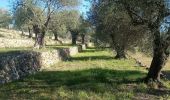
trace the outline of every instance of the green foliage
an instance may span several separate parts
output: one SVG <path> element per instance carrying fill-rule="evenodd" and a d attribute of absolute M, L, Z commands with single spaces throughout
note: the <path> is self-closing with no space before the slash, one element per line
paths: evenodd
<path fill-rule="evenodd" d="M 89 22 L 87 21 L 89 20 L 85 20 L 82 15 L 80 18 L 81 25 L 80 23 L 79 30 L 81 35 L 82 34 L 86 35 L 90 33 L 91 33 L 91 26 Z"/>
<path fill-rule="evenodd" d="M 91 16 L 93 16 L 90 20 L 92 21 L 96 28 L 96 37 L 102 42 L 104 42 L 112 44 L 113 42 L 121 42 L 126 41 L 125 37 L 126 37 L 125 35 L 129 33 L 129 27 L 127 26 L 130 26 L 129 18 L 127 14 L 124 10 L 122 6 L 120 4 L 116 4 L 116 3 L 110 0 L 100 0 L 97 2 L 93 2 L 95 3 L 93 7 Z M 113 35 L 114 37 L 114 41 L 112 39 L 110 35 Z M 121 44 L 123 43 L 118 43 Z M 125 31 L 127 32 L 124 32 Z"/>
<path fill-rule="evenodd" d="M 28 25 L 26 26 L 33 25 L 39 25 L 41 27 L 45 27 L 42 25 L 45 25 L 48 21 L 48 19 L 53 20 L 51 16 L 55 16 L 55 13 L 53 12 L 63 11 L 61 10 L 66 9 L 74 7 L 78 5 L 79 5 L 80 1 L 78 0 L 15 0 L 13 3 L 14 7 L 13 10 L 16 27 L 17 25 L 19 28 L 24 25 Z"/>
<path fill-rule="evenodd" d="M 0 10 L 0 27 L 7 28 L 12 22 L 12 17 L 8 11 L 1 9 Z"/>
<path fill-rule="evenodd" d="M 37 6 L 37 5 L 33 3 L 33 0 L 23 0 L 25 1 L 21 1 L 20 0 L 21 4 L 23 3 L 24 5 L 16 5 L 16 8 L 12 9 L 14 10 L 13 12 L 14 14 L 15 26 L 20 29 L 24 27 L 32 27 L 32 25 L 39 24 L 37 25 L 42 25 L 45 20 L 45 15 L 42 13 L 44 13 L 41 8 Z M 17 1 L 16 2 L 17 4 Z"/>
<path fill-rule="evenodd" d="M 79 19 L 80 13 L 79 15 L 78 11 L 74 10 L 69 10 L 71 11 L 66 10 L 62 10 L 64 11 L 56 12 L 52 15 L 52 20 L 50 22 L 49 29 L 55 34 L 56 34 L 61 37 L 64 37 L 68 35 L 67 32 L 71 30 L 68 29 L 74 29 L 78 27 Z"/>
<path fill-rule="evenodd" d="M 65 19 L 68 30 L 78 30 L 80 23 L 80 15 L 78 11 L 74 10 L 72 11 L 70 13 L 70 10 L 67 14 L 67 12 L 65 13 L 67 17 L 66 19 Z"/>
<path fill-rule="evenodd" d="M 135 49 L 133 48 L 138 46 L 142 51 L 150 51 L 152 48 L 151 39 L 152 36 L 148 30 L 148 27 L 145 25 L 136 26 L 132 20 L 132 17 L 127 10 L 126 6 L 135 7 L 136 7 L 137 10 L 138 5 L 142 6 L 144 1 L 132 0 L 131 1 L 125 0 L 119 0 L 115 1 L 109 0 L 98 0 L 93 2 L 91 11 L 89 15 L 89 19 L 91 23 L 95 26 L 96 30 L 96 33 L 94 34 L 94 38 L 96 38 L 96 43 L 100 46 L 104 46 L 107 44 L 111 44 L 109 45 L 114 47 L 119 46 L 123 46 L 121 47 L 126 49 L 133 50 Z M 141 3 L 139 4 L 133 4 L 135 3 Z M 137 16 L 133 16 L 134 19 Z M 146 6 L 142 8 L 144 8 L 148 5 L 144 5 Z"/>

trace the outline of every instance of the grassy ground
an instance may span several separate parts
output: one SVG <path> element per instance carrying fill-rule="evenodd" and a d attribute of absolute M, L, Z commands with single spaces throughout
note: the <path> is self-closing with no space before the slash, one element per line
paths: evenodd
<path fill-rule="evenodd" d="M 5 99 L 16 100 L 56 100 L 158 100 L 163 99 L 161 100 L 166 100 L 170 99 L 170 88 L 154 89 L 147 87 L 144 83 L 140 82 L 141 78 L 146 77 L 146 69 L 139 67 L 135 67 L 135 60 L 116 60 L 111 57 L 115 56 L 110 51 L 106 50 L 101 50 L 89 49 L 73 57 L 68 61 L 59 63 L 34 75 L 29 76 L 25 79 L 10 83 L 0 86 L 0 99 L 5 100 Z M 170 86 L 169 81 L 165 82 Z"/>

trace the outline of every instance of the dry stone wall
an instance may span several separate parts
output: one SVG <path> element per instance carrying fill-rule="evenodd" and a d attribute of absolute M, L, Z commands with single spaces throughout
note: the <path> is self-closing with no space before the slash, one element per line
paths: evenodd
<path fill-rule="evenodd" d="M 31 51 L 18 51 L 8 52 L 4 54 L 0 54 L 0 84 L 1 84 L 13 81 L 14 80 L 22 79 L 24 77 L 28 75 L 33 74 L 47 67 L 51 67 L 49 66 L 52 65 L 60 61 L 63 61 L 68 60 L 69 57 L 74 55 L 78 53 L 78 47 L 70 47 L 72 48 L 68 48 L 55 50 L 43 52 Z"/>
<path fill-rule="evenodd" d="M 71 56 L 73 56 L 77 54 L 79 50 L 77 49 L 80 49 L 76 46 L 74 47 L 72 47 L 68 49 L 70 57 Z"/>
<path fill-rule="evenodd" d="M 40 59 L 39 61 L 40 57 L 40 53 L 29 51 L 26 51 L 22 52 L 12 52 L 1 55 L 0 62 L 0 83 L 5 83 L 22 78 L 30 74 L 32 74 L 40 70 L 41 64 Z"/>

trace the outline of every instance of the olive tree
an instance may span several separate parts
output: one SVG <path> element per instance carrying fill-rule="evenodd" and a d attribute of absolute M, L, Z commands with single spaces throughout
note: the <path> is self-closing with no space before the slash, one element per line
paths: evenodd
<path fill-rule="evenodd" d="M 120 2 L 125 8 L 125 9 L 129 15 L 133 24 L 136 25 L 146 25 L 154 38 L 153 45 L 153 58 L 148 74 L 146 78 L 146 81 L 149 81 L 150 79 L 154 81 L 160 81 L 160 76 L 161 70 L 164 66 L 165 65 L 167 60 L 168 60 L 169 54 L 170 40 L 170 36 L 169 31 L 167 32 L 160 32 L 160 27 L 162 22 L 166 23 L 167 22 L 166 17 L 170 15 L 169 10 L 169 6 L 167 6 L 167 2 L 169 2 L 169 0 L 146 0 L 148 1 L 142 0 L 120 0 Z"/>
<path fill-rule="evenodd" d="M 0 14 L 1 12 L 0 17 L 0 27 L 7 28 L 9 27 L 9 23 L 10 25 L 12 21 L 12 17 L 8 11 L 3 9 L 0 9 Z"/>
<path fill-rule="evenodd" d="M 49 23 L 51 19 L 51 17 L 55 11 L 60 11 L 67 8 L 77 6 L 79 4 L 79 0 L 15 0 L 13 3 L 14 9 L 13 7 L 13 11 L 14 15 L 19 15 L 16 17 L 21 17 L 21 24 L 25 24 L 25 22 L 29 22 L 31 23 L 35 34 L 36 34 L 35 47 L 41 48 L 44 47 L 44 38 L 46 33 L 48 29 Z M 22 15 L 23 15 L 23 17 L 19 16 Z"/>
<path fill-rule="evenodd" d="M 51 30 L 51 31 L 54 35 L 56 41 L 60 42 L 62 45 L 62 41 L 59 40 L 59 37 L 63 37 L 67 35 L 68 34 L 66 34 L 68 30 L 67 30 L 65 22 L 65 17 L 66 17 L 64 13 L 64 12 L 68 12 L 65 10 L 60 12 L 55 12 L 52 16 L 52 20 L 50 21 L 49 30 Z"/>
<path fill-rule="evenodd" d="M 162 23 L 168 23 L 167 17 L 170 15 L 169 9 L 170 7 L 168 2 L 170 1 L 168 0 L 108 0 L 110 3 L 107 4 L 112 5 L 117 4 L 111 8 L 113 8 L 118 5 L 120 5 L 121 8 L 117 8 L 117 11 L 121 11 L 119 10 L 121 9 L 129 16 L 131 25 L 133 25 L 133 27 L 139 27 L 143 26 L 147 28 L 145 30 L 149 31 L 150 32 L 145 32 L 149 35 L 147 36 L 151 35 L 153 38 L 153 60 L 152 60 L 148 74 L 144 81 L 148 82 L 150 80 L 156 81 L 160 81 L 160 77 L 161 69 L 163 68 L 167 61 L 169 56 L 170 38 L 170 32 L 169 28 L 167 32 L 160 32 L 160 27 Z M 96 4 L 100 3 L 103 4 L 100 6 L 96 6 L 100 8 L 104 3 L 101 3 L 102 2 L 106 0 L 96 0 L 97 3 Z M 94 16 L 102 15 L 95 11 Z M 107 12 L 109 10 L 104 8 L 102 10 Z M 98 20 L 94 20 L 94 22 L 100 22 L 100 20 L 96 19 Z M 111 25 L 109 24 L 105 24 L 109 26 Z M 137 41 L 140 38 L 136 38 Z M 139 31 L 143 29 L 138 29 Z M 115 13 L 111 13 L 109 14 L 113 14 Z M 143 34 L 137 33 L 141 35 Z M 114 23 L 115 21 L 111 22 Z M 124 27 L 120 28 L 123 29 Z M 104 16 L 106 15 L 104 14 L 103 14 Z"/>
<path fill-rule="evenodd" d="M 56 12 L 55 13 L 52 17 L 52 20 L 50 22 L 50 30 L 52 30 L 56 39 L 57 40 L 58 40 L 58 36 L 63 37 L 70 35 L 67 33 L 71 33 L 72 44 L 75 45 L 76 43 L 77 37 L 79 33 L 80 25 L 81 21 L 80 23 L 80 15 L 79 11 L 75 9 L 69 10 L 66 10 L 68 9 L 62 11 Z"/>
<path fill-rule="evenodd" d="M 85 44 L 87 36 L 90 35 L 91 31 L 91 27 L 92 27 L 87 19 L 83 18 L 83 16 L 81 16 L 80 19 L 79 34 L 81 38 L 81 44 Z"/>
<path fill-rule="evenodd" d="M 66 13 L 67 18 L 66 16 L 65 18 L 65 24 L 67 28 L 67 29 L 71 34 L 72 41 L 72 45 L 76 45 L 78 43 L 76 43 L 79 32 L 80 24 L 80 14 L 77 10 L 73 10 Z"/>
<path fill-rule="evenodd" d="M 140 39 L 139 37 L 141 37 L 143 36 L 135 33 L 139 32 L 138 33 L 143 31 L 138 31 L 138 28 L 140 27 L 134 27 L 132 26 L 130 18 L 128 14 L 124 9 L 124 8 L 121 4 L 117 4 L 117 3 L 110 0 L 97 0 L 99 1 L 94 1 L 92 7 L 92 11 L 89 17 L 93 25 L 95 25 L 96 29 L 96 33 L 95 36 L 97 37 L 98 41 L 97 41 L 99 45 L 102 45 L 102 43 L 107 44 L 108 44 L 113 47 L 117 54 L 115 58 L 119 59 L 124 58 L 126 58 L 126 50 L 129 49 L 130 49 L 138 43 Z M 139 38 L 138 40 L 134 39 L 136 38 Z"/>

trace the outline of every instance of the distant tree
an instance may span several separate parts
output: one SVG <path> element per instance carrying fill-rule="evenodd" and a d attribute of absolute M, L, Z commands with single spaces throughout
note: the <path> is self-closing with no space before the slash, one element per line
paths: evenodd
<path fill-rule="evenodd" d="M 55 12 L 55 14 L 53 14 L 52 19 L 49 26 L 50 26 L 50 31 L 51 29 L 54 35 L 56 40 L 58 41 L 58 36 L 62 37 L 66 37 L 70 34 L 68 34 L 70 31 L 72 38 L 72 44 L 75 45 L 76 43 L 77 37 L 79 32 L 80 22 L 80 15 L 78 11 L 73 9 L 74 10 L 64 10 L 59 12 Z"/>
<path fill-rule="evenodd" d="M 31 30 L 33 29 L 33 25 L 32 27 L 33 23 L 33 22 L 27 18 L 27 17 L 31 16 L 30 17 L 32 16 L 27 14 L 32 13 L 26 10 L 28 9 L 20 8 L 20 9 L 16 9 L 18 10 L 14 13 L 13 19 L 15 22 L 14 23 L 14 27 L 17 29 L 21 30 L 22 32 L 26 30 L 28 30 L 29 34 L 29 38 L 33 37 L 32 36 Z"/>
<path fill-rule="evenodd" d="M 51 19 L 51 17 L 55 11 L 60 11 L 67 8 L 77 6 L 79 4 L 79 0 L 15 0 L 13 4 L 14 7 L 13 10 L 14 15 L 16 15 L 16 17 L 20 17 L 21 21 L 20 26 L 28 22 L 32 24 L 34 32 L 36 35 L 35 47 L 41 48 L 44 47 L 44 38 L 46 33 L 48 29 L 49 23 Z"/>
<path fill-rule="evenodd" d="M 0 27 L 5 28 L 9 28 L 9 26 L 12 22 L 12 17 L 8 11 L 3 9 L 0 9 Z"/>
<path fill-rule="evenodd" d="M 52 15 L 52 20 L 50 22 L 49 28 L 52 32 L 54 34 L 55 40 L 61 43 L 63 42 L 59 40 L 59 37 L 66 37 L 67 35 L 68 30 L 66 26 L 67 26 L 66 23 L 66 18 L 70 16 L 68 16 L 65 14 L 69 12 L 66 10 L 62 10 L 64 11 L 56 12 Z"/>
<path fill-rule="evenodd" d="M 91 25 L 90 25 L 89 21 L 84 18 L 83 17 L 82 15 L 80 18 L 79 34 L 81 37 L 81 44 L 85 44 L 85 39 L 88 34 L 89 36 L 89 34 L 91 30 L 89 29 L 91 29 Z"/>
<path fill-rule="evenodd" d="M 73 11 L 69 11 L 68 13 L 65 13 L 67 17 L 65 17 L 65 24 L 66 26 L 68 31 L 70 31 L 72 39 L 72 45 L 76 45 L 78 43 L 76 43 L 79 32 L 80 24 L 81 24 L 80 21 L 80 13 L 76 10 L 71 10 Z"/>
<path fill-rule="evenodd" d="M 93 1 L 92 10 L 90 15 L 89 16 L 91 22 L 96 28 L 96 32 L 95 36 L 97 37 L 98 41 L 97 41 L 99 45 L 106 44 L 108 44 L 113 47 L 117 54 L 115 58 L 119 59 L 124 58 L 126 58 L 126 50 L 129 49 L 133 49 L 134 45 L 135 47 L 137 43 L 137 41 L 138 43 L 144 34 L 136 34 L 143 31 L 140 30 L 139 32 L 138 28 L 133 27 L 129 16 L 121 5 L 114 2 L 110 0 L 98 0 L 97 2 Z M 138 38 L 138 40 L 135 39 Z"/>

